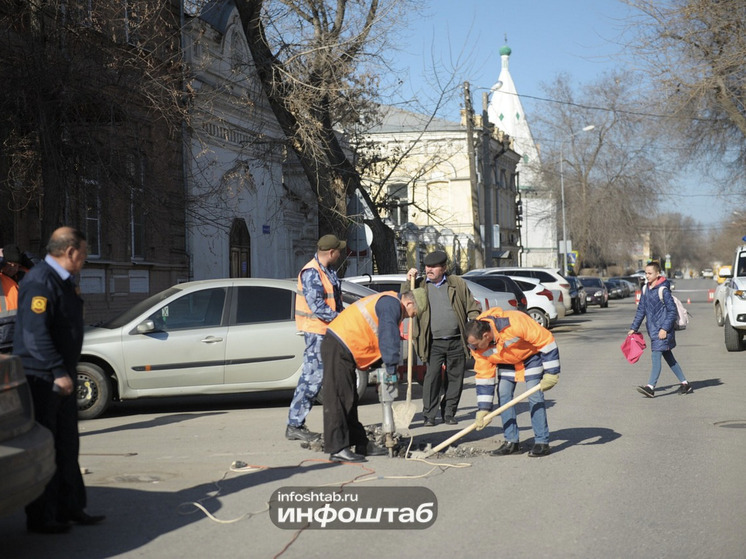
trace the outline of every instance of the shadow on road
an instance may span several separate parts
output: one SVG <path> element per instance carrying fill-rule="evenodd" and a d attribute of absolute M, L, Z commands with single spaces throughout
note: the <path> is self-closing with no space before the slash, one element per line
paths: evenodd
<path fill-rule="evenodd" d="M 189 503 L 199 502 L 210 514 L 218 516 L 223 505 L 223 497 L 246 490 L 322 469 L 340 466 L 324 460 L 312 460 L 296 465 L 268 469 L 252 473 L 229 473 L 227 478 L 220 481 L 212 481 L 174 492 L 92 486 L 87 488 L 90 512 L 106 514 L 105 522 L 96 526 L 74 526 L 70 533 L 62 536 L 41 536 L 26 534 L 23 510 L 0 521 L 0 539 L 3 543 L 3 558 L 41 557 L 101 559 L 123 555 L 140 555 L 136 550 L 165 535 L 205 519 L 205 514 Z M 228 515 L 237 515 L 264 512 L 268 502 L 247 496 L 245 505 L 239 513 L 233 510 Z M 293 483 L 300 486 L 296 478 Z M 271 492 L 267 490 L 267 501 Z M 219 488 L 219 496 L 214 496 Z"/>
<path fill-rule="evenodd" d="M 108 433 L 144 429 L 173 424 L 193 419 L 197 419 L 215 415 L 219 415 L 227 413 L 227 411 L 215 411 L 217 412 L 199 413 L 186 413 L 169 415 L 146 420 L 126 425 L 122 425 L 98 430 L 93 430 L 89 427 L 95 426 L 95 422 L 87 422 L 85 425 L 86 430 L 80 432 L 80 436 L 97 435 Z"/>
<path fill-rule="evenodd" d="M 583 445 L 597 445 L 606 444 L 619 438 L 622 435 L 611 429 L 594 427 L 589 427 L 585 428 L 569 428 L 551 432 L 550 437 L 551 441 L 564 441 L 558 445 L 552 445 L 551 449 L 553 454 L 560 452 L 572 446 Z"/>
<path fill-rule="evenodd" d="M 689 381 L 694 391 L 701 389 L 720 386 L 724 385 L 723 381 L 719 378 L 715 378 L 711 379 L 708 379 L 696 381 Z M 679 396 L 678 391 L 680 384 L 676 383 L 662 386 L 657 386 L 655 397 L 657 398 L 669 396 Z"/>

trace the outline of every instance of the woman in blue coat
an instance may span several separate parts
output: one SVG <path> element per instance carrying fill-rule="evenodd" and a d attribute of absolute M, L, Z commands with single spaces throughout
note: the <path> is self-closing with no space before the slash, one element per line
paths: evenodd
<path fill-rule="evenodd" d="M 650 398 L 654 398 L 654 390 L 661 371 L 661 356 L 663 358 L 681 383 L 678 393 L 684 395 L 692 392 L 692 388 L 686 379 L 680 366 L 674 356 L 672 350 L 676 345 L 674 326 L 678 317 L 677 308 L 670 291 L 670 283 L 665 277 L 661 276 L 660 264 L 655 261 L 649 263 L 645 269 L 647 285 L 643 290 L 634 320 L 629 331 L 628 336 L 638 331 L 644 318 L 651 342 L 652 358 L 652 367 L 648 385 L 637 387 L 639 392 Z M 658 290 L 662 290 L 662 296 Z"/>

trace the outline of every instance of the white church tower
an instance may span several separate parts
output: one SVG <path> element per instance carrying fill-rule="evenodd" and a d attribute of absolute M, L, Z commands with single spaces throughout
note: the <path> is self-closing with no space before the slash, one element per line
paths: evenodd
<path fill-rule="evenodd" d="M 514 139 L 515 151 L 522 155 L 517 167 L 519 174 L 519 191 L 521 196 L 523 217 L 521 231 L 521 243 L 523 247 L 519 260 L 521 266 L 558 268 L 557 207 L 550 192 L 542 185 L 540 170 L 541 166 L 539 153 L 533 138 L 519 97 L 509 71 L 509 58 L 512 52 L 509 46 L 505 45 L 500 50 L 502 64 L 497 83 L 493 86 L 488 111 L 489 120 Z"/>

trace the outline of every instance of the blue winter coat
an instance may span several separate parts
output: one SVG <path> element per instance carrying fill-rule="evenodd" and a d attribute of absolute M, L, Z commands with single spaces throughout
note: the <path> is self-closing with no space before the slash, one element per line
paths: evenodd
<path fill-rule="evenodd" d="M 671 294 L 669 281 L 667 279 L 651 289 L 647 285 L 643 290 L 634 320 L 631 326 L 631 330 L 638 331 L 644 318 L 646 321 L 646 325 L 651 344 L 651 351 L 665 351 L 673 349 L 676 345 L 675 334 L 675 324 L 679 315 Z M 663 340 L 659 339 L 658 333 L 661 328 L 667 332 L 667 337 Z M 664 287 L 662 302 L 658 292 Z"/>

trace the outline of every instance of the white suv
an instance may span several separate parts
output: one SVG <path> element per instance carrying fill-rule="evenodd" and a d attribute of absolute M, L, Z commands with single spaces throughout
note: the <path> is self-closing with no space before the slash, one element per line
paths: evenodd
<path fill-rule="evenodd" d="M 746 334 L 746 244 L 736 248 L 732 277 L 723 274 L 727 279 L 718 289 L 720 297 L 715 299 L 715 304 L 722 300 L 722 310 L 725 346 L 728 351 L 741 351 L 746 349 L 744 338 Z"/>
<path fill-rule="evenodd" d="M 464 279 L 468 279 L 469 274 L 499 274 L 513 276 L 536 278 L 550 290 L 560 290 L 562 294 L 562 303 L 568 305 L 571 300 L 569 282 L 560 274 L 560 270 L 556 268 L 526 267 L 491 267 L 487 268 L 475 269 L 463 275 Z"/>

